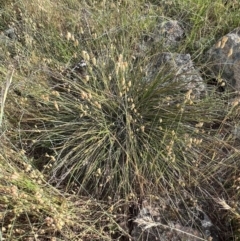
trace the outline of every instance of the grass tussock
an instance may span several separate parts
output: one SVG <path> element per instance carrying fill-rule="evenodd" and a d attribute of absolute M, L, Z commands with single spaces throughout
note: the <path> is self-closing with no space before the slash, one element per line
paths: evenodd
<path fill-rule="evenodd" d="M 204 61 L 204 54 L 218 38 L 238 26 L 239 13 L 237 2 L 225 3 L 221 0 L 177 1 L 81 1 L 69 0 L 56 2 L 49 0 L 39 2 L 22 0 L 14 2 L 6 1 L 1 6 L 0 65 L 1 102 L 0 117 L 1 134 L 0 159 L 1 170 L 0 175 L 0 210 L 1 236 L 6 240 L 113 240 L 122 237 L 129 238 L 129 227 L 132 205 L 137 209 L 141 206 L 141 200 L 153 195 L 170 209 L 169 217 L 186 224 L 192 217 L 192 208 L 197 205 L 209 210 L 209 215 L 225 240 L 237 240 L 239 236 L 239 167 L 239 137 L 233 133 L 238 134 L 239 100 L 227 91 L 219 93 L 209 87 L 202 99 L 197 96 L 194 89 L 186 90 L 186 82 L 174 81 L 175 71 L 169 72 L 169 66 L 165 65 L 149 80 L 149 66 L 155 63 L 158 54 L 168 51 L 191 54 L 195 64 L 203 74 L 205 83 L 209 81 L 204 73 L 207 65 Z M 144 41 L 155 34 L 155 26 L 170 18 L 180 21 L 186 35 L 179 45 L 169 49 L 162 42 L 152 43 L 152 48 L 142 48 Z M 11 38 L 3 33 L 10 27 L 14 29 L 15 37 Z M 76 63 L 81 63 L 80 69 L 74 68 Z"/>

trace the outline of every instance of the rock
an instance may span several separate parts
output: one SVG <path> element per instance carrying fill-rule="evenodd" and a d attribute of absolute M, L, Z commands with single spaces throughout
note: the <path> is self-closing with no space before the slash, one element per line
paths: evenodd
<path fill-rule="evenodd" d="M 152 60 L 147 68 L 147 81 L 151 81 L 162 69 L 167 69 L 169 73 L 172 77 L 172 82 L 183 82 L 183 87 L 185 91 L 191 90 L 197 99 L 201 96 L 206 93 L 206 85 L 200 75 L 199 71 L 195 69 L 193 63 L 189 54 L 184 54 L 172 53 L 166 52 L 159 55 Z"/>
<path fill-rule="evenodd" d="M 217 229 L 212 222 L 209 217 L 206 213 L 202 211 L 203 210 L 197 207 L 193 212 L 196 214 L 195 218 L 195 222 L 198 223 L 201 228 L 201 230 L 205 236 L 206 237 L 210 240 L 213 241 L 219 241 L 219 238 L 217 233 Z"/>
<path fill-rule="evenodd" d="M 190 227 L 183 227 L 182 225 L 178 224 L 167 227 L 166 225 L 162 225 L 161 223 L 155 222 L 154 221 L 141 218 L 142 219 L 136 219 L 135 222 L 136 222 L 138 226 L 133 230 L 132 235 L 134 241 L 157 241 L 155 240 L 164 241 L 198 241 L 203 240 L 203 237 L 201 233 L 197 230 Z"/>
<path fill-rule="evenodd" d="M 178 45 L 181 39 L 183 39 L 184 34 L 184 30 L 181 27 L 179 22 L 175 20 L 168 20 L 166 21 L 162 21 L 155 29 L 153 36 L 154 41 L 157 42 L 162 42 L 165 48 L 166 47 L 174 47 Z"/>
<path fill-rule="evenodd" d="M 171 82 L 181 82 L 183 86 L 183 91 L 191 90 L 196 99 L 198 99 L 202 96 L 206 94 L 206 85 L 200 75 L 199 71 L 194 68 L 193 63 L 189 54 L 184 54 L 165 52 L 163 52 L 150 59 L 148 64 L 145 69 L 146 77 L 143 81 L 150 81 L 154 79 L 161 70 L 168 69 L 166 75 L 171 75 Z M 176 47 L 184 36 L 184 31 L 181 27 L 179 22 L 174 20 L 161 20 L 159 24 L 155 28 L 151 36 L 147 36 L 147 40 L 140 43 L 137 47 L 137 51 L 136 56 L 145 58 L 148 50 L 154 49 L 154 45 L 161 42 L 163 51 L 167 49 L 171 49 L 172 47 Z"/>
<path fill-rule="evenodd" d="M 154 208 L 150 206 L 141 209 L 138 216 L 135 220 L 135 225 L 131 234 L 134 241 L 157 241 L 155 240 L 164 241 L 198 241 L 203 239 L 203 235 L 197 230 L 191 227 L 185 227 L 178 223 L 174 224 L 173 222 L 167 225 L 163 224 L 163 218 L 164 214 L 159 212 Z"/>
<path fill-rule="evenodd" d="M 240 91 L 240 28 L 236 28 L 231 32 L 221 38 L 207 53 L 209 59 L 210 59 L 211 63 L 210 67 L 216 76 L 219 76 L 225 80 L 228 86 L 232 88 L 237 91 Z"/>
<path fill-rule="evenodd" d="M 188 207 L 191 209 L 192 217 L 189 216 L 189 211 L 182 208 L 179 209 L 180 213 L 185 223 L 184 225 L 179 223 L 179 218 L 173 210 L 167 206 L 172 205 L 165 200 L 157 202 L 155 201 L 151 202 L 144 200 L 142 204 L 142 208 L 140 209 L 139 213 L 135 219 L 133 229 L 131 235 L 134 241 L 153 241 L 157 240 L 162 241 L 193 241 L 206 240 L 219 241 L 219 239 L 215 227 L 206 213 L 202 211 L 202 209 L 198 207 Z M 179 203 L 180 207 L 182 205 Z"/>
<path fill-rule="evenodd" d="M 15 30 L 12 28 L 9 29 L 4 31 L 4 34 L 9 38 L 13 40 L 16 40 L 17 39 L 17 35 L 15 34 Z"/>
<path fill-rule="evenodd" d="M 0 44 L 9 44 L 11 40 L 16 40 L 17 38 L 17 37 L 15 33 L 14 29 L 10 28 L 11 29 L 6 30 L 1 33 L 0 34 Z"/>
<path fill-rule="evenodd" d="M 159 43 L 161 43 L 163 48 L 165 49 L 165 50 L 170 48 L 175 47 L 180 43 L 180 40 L 182 40 L 184 35 L 184 31 L 181 27 L 179 22 L 175 20 L 164 20 L 157 24 L 151 35 L 148 35 L 143 38 L 145 39 L 140 42 L 142 43 L 137 43 L 136 47 L 137 53 L 136 55 L 141 57 L 142 55 L 144 58 L 144 54 L 149 50 L 155 45 Z"/>

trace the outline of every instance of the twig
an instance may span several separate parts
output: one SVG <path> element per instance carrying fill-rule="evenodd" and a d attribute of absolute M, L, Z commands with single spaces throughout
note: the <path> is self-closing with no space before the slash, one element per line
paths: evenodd
<path fill-rule="evenodd" d="M 4 112 L 4 108 L 7 95 L 9 88 L 11 84 L 14 71 L 13 69 L 10 75 L 10 77 L 9 75 L 6 82 L 6 86 L 4 90 L 4 88 L 2 88 L 1 95 L 1 104 L 0 119 L 0 127 L 2 127 L 2 123 Z"/>

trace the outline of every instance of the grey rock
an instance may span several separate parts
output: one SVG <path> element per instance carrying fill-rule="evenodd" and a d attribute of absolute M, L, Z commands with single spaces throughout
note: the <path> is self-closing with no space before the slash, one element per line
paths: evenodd
<path fill-rule="evenodd" d="M 16 36 L 15 31 L 13 28 L 10 28 L 4 31 L 5 36 L 6 36 L 11 39 L 14 40 L 18 39 L 17 38 L 17 34 Z"/>
<path fill-rule="evenodd" d="M 163 213 L 161 216 L 161 213 L 156 211 L 156 209 L 149 206 L 141 209 L 139 214 L 135 221 L 135 225 L 131 234 L 134 241 L 157 241 L 155 240 L 164 241 L 196 241 L 203 240 L 203 235 L 197 230 L 191 227 L 185 227 L 178 223 L 174 224 L 173 222 L 167 225 L 163 224 L 162 219 Z"/>
<path fill-rule="evenodd" d="M 162 70 L 167 69 L 172 78 L 171 82 L 181 82 L 183 87 L 184 91 L 192 90 L 196 98 L 198 98 L 206 93 L 207 88 L 198 70 L 194 67 L 193 63 L 189 54 L 185 54 L 171 53 L 165 52 L 167 53 L 162 53 L 157 56 L 152 60 L 147 68 L 147 76 L 146 81 L 150 81 Z"/>
<path fill-rule="evenodd" d="M 198 207 L 193 211 L 196 215 L 195 221 L 200 224 L 201 230 L 204 233 L 205 237 L 211 238 L 209 239 L 212 241 L 219 241 L 219 238 L 217 233 L 217 229 L 212 222 L 209 217 L 201 208 Z"/>
<path fill-rule="evenodd" d="M 12 47 L 13 46 L 14 40 L 18 39 L 17 38 L 16 34 L 15 33 L 14 29 L 10 28 L 10 29 L 4 31 L 0 33 L 0 46 L 3 45 L 1 46 L 5 46 Z"/>
<path fill-rule="evenodd" d="M 236 28 L 231 32 L 221 38 L 217 42 L 207 53 L 208 57 L 211 62 L 210 68 L 216 76 L 219 76 L 225 80 L 228 86 L 232 89 L 232 88 L 237 91 L 240 91 L 240 28 Z"/>
<path fill-rule="evenodd" d="M 185 227 L 179 224 L 177 224 L 170 226 L 163 225 L 159 222 L 154 222 L 154 221 L 141 218 L 142 219 L 136 219 L 135 222 L 139 226 L 136 226 L 132 233 L 133 240 L 136 241 L 157 241 L 155 240 L 164 241 L 195 241 L 204 240 L 202 234 L 197 230 L 193 228 L 189 227 Z"/>
<path fill-rule="evenodd" d="M 157 240 L 162 241 L 194 241 L 205 240 L 220 241 L 216 233 L 216 229 L 212 222 L 206 213 L 199 207 L 189 207 L 191 211 L 190 213 L 185 210 L 183 208 L 179 208 L 179 211 L 183 218 L 181 225 L 179 222 L 179 218 L 171 208 L 168 208 L 172 205 L 168 201 L 161 198 L 161 199 L 153 201 L 149 200 L 144 200 L 138 214 L 134 221 L 134 226 L 131 234 L 133 241 L 153 241 Z M 177 204 L 181 206 L 180 202 Z"/>
<path fill-rule="evenodd" d="M 151 35 L 145 36 L 144 40 L 143 40 L 139 43 L 136 44 L 136 48 L 137 52 L 136 55 L 141 57 L 142 56 L 155 45 L 159 43 L 161 43 L 162 47 L 166 50 L 170 48 L 178 46 L 178 45 L 183 38 L 184 36 L 184 31 L 177 20 L 167 20 L 165 19 L 160 21 L 156 26 Z"/>
<path fill-rule="evenodd" d="M 184 31 L 180 25 L 180 24 L 178 21 L 174 20 L 164 20 L 156 27 L 153 36 L 153 38 L 155 42 L 162 42 L 165 47 L 173 47 L 178 45 L 181 39 L 182 40 L 184 36 Z"/>

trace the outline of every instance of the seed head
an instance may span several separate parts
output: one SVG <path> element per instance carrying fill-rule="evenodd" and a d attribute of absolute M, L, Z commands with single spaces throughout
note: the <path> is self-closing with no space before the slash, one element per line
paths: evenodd
<path fill-rule="evenodd" d="M 92 60 L 93 65 L 96 66 L 97 62 L 95 57 L 93 57 Z"/>
<path fill-rule="evenodd" d="M 74 46 L 77 47 L 79 45 L 79 41 L 76 39 L 74 42 Z"/>
<path fill-rule="evenodd" d="M 71 39 L 72 35 L 70 32 L 67 32 L 66 37 L 67 40 L 69 41 Z"/>
<path fill-rule="evenodd" d="M 82 51 L 82 58 L 83 56 L 84 60 L 89 61 L 90 59 L 90 57 L 87 51 Z"/>
<path fill-rule="evenodd" d="M 140 128 L 142 132 L 145 132 L 145 126 L 141 126 Z"/>
<path fill-rule="evenodd" d="M 57 111 L 59 111 L 59 107 L 56 101 L 54 101 L 54 107 L 55 107 Z"/>

